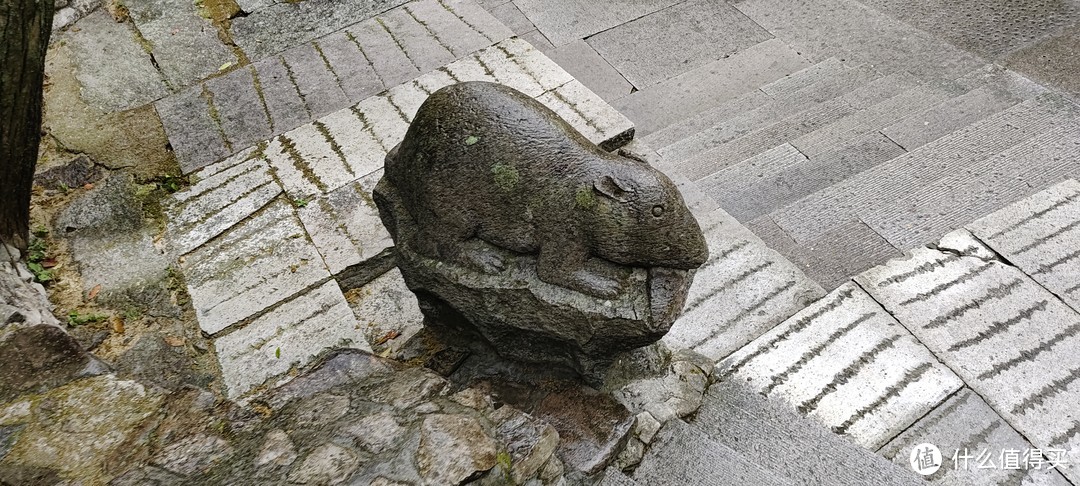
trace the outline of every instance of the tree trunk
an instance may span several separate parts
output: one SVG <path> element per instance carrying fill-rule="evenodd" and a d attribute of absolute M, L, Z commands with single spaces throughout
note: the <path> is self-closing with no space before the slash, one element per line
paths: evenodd
<path fill-rule="evenodd" d="M 29 213 L 32 183 L 41 135 L 41 115 L 44 63 L 54 10 L 54 0 L 0 0 L 0 241 L 16 246 L 25 253 L 29 237 Z"/>

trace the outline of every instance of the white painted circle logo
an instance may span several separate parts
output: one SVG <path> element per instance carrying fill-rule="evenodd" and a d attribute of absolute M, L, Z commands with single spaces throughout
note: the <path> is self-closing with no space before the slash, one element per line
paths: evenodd
<path fill-rule="evenodd" d="M 911 467 L 916 473 L 926 476 L 933 474 L 940 469 L 942 462 L 942 456 L 940 451 L 935 445 L 928 443 L 917 444 L 912 450 L 909 459 Z"/>

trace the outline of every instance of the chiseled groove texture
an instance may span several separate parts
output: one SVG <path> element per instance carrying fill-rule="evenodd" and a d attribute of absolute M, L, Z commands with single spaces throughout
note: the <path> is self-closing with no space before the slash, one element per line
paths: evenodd
<path fill-rule="evenodd" d="M 970 230 L 995 250 L 1073 307 L 1080 312 L 1080 283 L 1076 276 L 1080 274 L 1080 216 L 1080 181 L 1068 180 L 998 211 L 969 225 Z"/>
<path fill-rule="evenodd" d="M 1080 315 L 1017 268 L 986 257 L 967 256 L 951 258 L 944 264 L 933 264 L 942 260 L 943 252 L 922 248 L 911 251 L 909 257 L 869 270 L 855 279 L 941 359 L 960 374 L 968 385 L 982 396 L 1011 424 L 1038 448 L 1060 447 L 1080 441 L 1071 422 L 1060 417 L 1076 416 L 1080 402 L 1080 353 Z M 1008 230 L 1029 215 L 1051 206 L 1061 199 L 1050 198 L 1016 204 L 1023 210 L 1010 212 L 1013 217 L 982 221 L 976 226 L 990 235 L 1014 233 L 1016 247 L 1024 245 L 1026 231 L 1047 229 L 1033 223 L 1028 229 Z M 974 254 L 993 254 L 964 230 L 947 235 L 948 247 L 975 247 Z M 919 277 L 896 281 L 895 276 L 908 274 L 918 267 L 930 268 Z M 1075 481 L 1077 474 L 1076 466 L 1066 466 L 1062 473 Z M 942 289 L 931 296 L 930 289 Z"/>
<path fill-rule="evenodd" d="M 696 180 L 725 168 L 785 142 L 789 142 L 890 98 L 912 87 L 913 82 L 910 75 L 902 72 L 881 78 L 805 110 L 729 141 L 682 161 L 672 161 L 690 180 Z"/>
<path fill-rule="evenodd" d="M 910 193 L 952 175 L 966 174 L 970 166 L 1002 152 L 1068 121 L 1070 115 L 1063 109 L 1058 98 L 1047 95 L 1026 101 L 885 163 L 855 175 L 848 179 L 804 198 L 774 213 L 775 221 L 797 241 L 809 240 L 847 219 L 857 217 L 860 209 L 864 212 L 898 201 Z"/>
<path fill-rule="evenodd" d="M 258 69 L 241 68 L 189 88 L 157 103 L 169 138 L 185 171 L 190 172 L 234 153 L 257 141 L 282 133 L 372 95 L 384 88 L 396 86 L 426 72 L 510 37 L 512 33 L 469 0 L 448 2 L 437 0 L 419 0 L 402 5 L 382 14 L 260 60 L 252 65 Z M 172 109 L 179 104 L 179 109 L 195 109 L 207 114 L 204 118 L 210 125 L 191 123 L 204 119 Z M 187 99 L 198 93 L 210 93 L 204 106 Z M 199 135 L 207 130 L 219 134 L 222 140 L 211 140 L 209 135 Z"/>
<path fill-rule="evenodd" d="M 761 336 L 717 365 L 717 377 L 746 384 L 761 394 L 781 397 L 800 413 L 810 416 L 839 433 L 849 435 L 857 442 L 869 448 L 876 448 L 923 416 L 962 385 L 958 378 L 906 332 L 859 287 L 850 282 L 841 286 L 822 299 Z"/>

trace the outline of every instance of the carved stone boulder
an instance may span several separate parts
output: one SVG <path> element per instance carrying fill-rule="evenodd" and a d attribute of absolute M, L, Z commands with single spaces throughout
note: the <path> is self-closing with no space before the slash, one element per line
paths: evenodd
<path fill-rule="evenodd" d="M 408 287 L 417 295 L 428 327 L 450 342 L 493 351 L 506 358 L 570 369 L 595 383 L 615 354 L 660 340 L 682 309 L 694 270 L 706 261 L 709 252 L 700 229 L 671 180 L 644 162 L 603 151 L 585 139 L 548 108 L 511 88 L 491 83 L 471 82 L 449 86 L 433 93 L 420 108 L 403 141 L 386 156 L 384 176 L 373 192 L 382 219 L 395 242 L 399 267 Z"/>

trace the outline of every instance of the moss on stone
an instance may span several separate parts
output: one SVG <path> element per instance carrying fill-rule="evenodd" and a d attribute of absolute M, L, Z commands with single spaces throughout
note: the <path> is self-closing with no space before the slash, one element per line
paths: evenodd
<path fill-rule="evenodd" d="M 520 175 L 518 171 L 513 165 L 501 163 L 492 164 L 491 171 L 494 177 L 494 181 L 497 187 L 506 192 L 514 190 L 520 181 Z"/>

